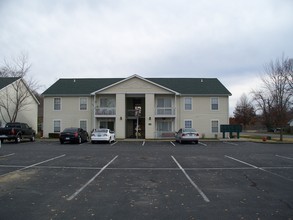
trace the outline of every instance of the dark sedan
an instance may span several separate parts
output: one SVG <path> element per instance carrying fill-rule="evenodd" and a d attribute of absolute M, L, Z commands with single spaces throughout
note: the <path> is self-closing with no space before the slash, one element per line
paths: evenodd
<path fill-rule="evenodd" d="M 88 132 L 81 128 L 71 127 L 69 128 L 65 128 L 60 134 L 59 139 L 61 144 L 62 144 L 66 142 L 74 143 L 78 143 L 79 144 L 83 142 L 87 142 L 88 140 Z"/>

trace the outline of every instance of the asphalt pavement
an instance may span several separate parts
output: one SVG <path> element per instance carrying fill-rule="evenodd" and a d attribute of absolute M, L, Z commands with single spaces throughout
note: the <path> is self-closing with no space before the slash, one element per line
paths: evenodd
<path fill-rule="evenodd" d="M 293 144 L 270 144 L 262 143 L 221 141 L 213 142 L 201 142 L 197 145 L 193 144 L 180 144 L 168 141 L 118 141 L 112 144 L 105 143 L 99 144 L 67 144 L 61 145 L 56 141 L 37 141 L 17 144 L 11 143 L 3 143 L 0 152 L 0 219 L 142 219 L 293 219 Z"/>

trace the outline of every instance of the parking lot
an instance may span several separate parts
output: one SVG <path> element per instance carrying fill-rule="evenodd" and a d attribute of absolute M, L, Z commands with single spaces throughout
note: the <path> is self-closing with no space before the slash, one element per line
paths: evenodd
<path fill-rule="evenodd" d="M 246 142 L 201 142 L 197 145 L 193 144 L 180 144 L 168 141 L 118 141 L 112 144 L 105 143 L 99 144 L 84 143 L 80 144 L 67 144 L 61 145 L 56 141 L 39 141 L 33 142 L 26 142 L 18 144 L 10 143 L 3 143 L 0 152 L 0 219 L 123 219 L 293 219 L 293 144 L 273 144 Z"/>

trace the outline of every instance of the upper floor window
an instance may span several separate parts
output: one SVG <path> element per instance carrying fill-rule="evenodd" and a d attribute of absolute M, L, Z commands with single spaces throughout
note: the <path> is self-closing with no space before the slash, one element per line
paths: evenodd
<path fill-rule="evenodd" d="M 54 98 L 54 110 L 61 110 L 61 98 Z"/>
<path fill-rule="evenodd" d="M 157 101 L 157 107 L 161 108 L 172 107 L 172 102 L 171 98 L 158 98 Z"/>
<path fill-rule="evenodd" d="M 87 101 L 88 99 L 84 97 L 83 97 L 81 98 L 80 99 L 80 110 L 87 110 Z"/>
<path fill-rule="evenodd" d="M 184 106 L 185 110 L 192 110 L 192 98 L 190 97 L 186 97 L 184 100 L 185 108 Z"/>
<path fill-rule="evenodd" d="M 212 99 L 211 97 L 211 109 L 214 110 L 218 110 L 219 108 L 219 101 L 217 97 L 213 97 Z"/>
<path fill-rule="evenodd" d="M 107 97 L 101 97 L 100 100 L 100 107 L 109 107 L 107 108 L 111 107 L 115 107 L 115 98 Z"/>

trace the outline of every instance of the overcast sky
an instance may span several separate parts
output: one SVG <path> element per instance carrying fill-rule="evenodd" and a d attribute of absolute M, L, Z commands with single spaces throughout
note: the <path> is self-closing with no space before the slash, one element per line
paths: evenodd
<path fill-rule="evenodd" d="M 293 57 L 293 0 L 161 0 L 8 0 L 0 0 L 0 63 L 5 59 L 9 60 L 24 52 L 29 56 L 29 61 L 32 65 L 30 73 L 43 87 L 42 92 L 60 78 L 85 77 L 128 77 L 135 74 L 145 77 L 205 77 L 218 78 L 230 91 L 233 95 L 230 99 L 230 115 L 233 114 L 234 106 L 243 92 L 248 93 L 259 84 L 259 75 L 263 73 L 263 65 L 282 56 Z"/>

